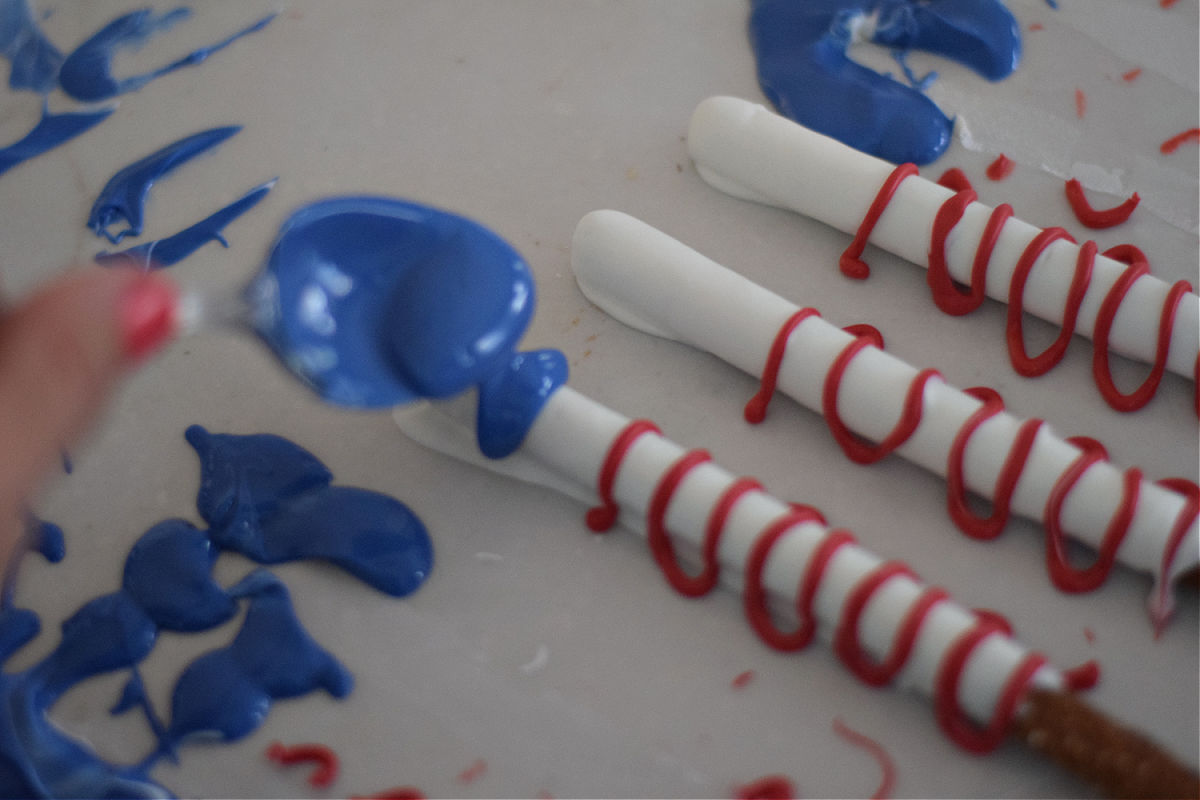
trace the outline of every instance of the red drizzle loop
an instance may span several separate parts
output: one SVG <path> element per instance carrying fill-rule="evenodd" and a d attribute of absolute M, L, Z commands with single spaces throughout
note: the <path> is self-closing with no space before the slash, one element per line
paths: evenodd
<path fill-rule="evenodd" d="M 981 614 L 977 624 L 959 637 L 943 657 L 935 684 L 935 714 L 937 721 L 949 738 L 968 751 L 979 754 L 987 753 L 999 746 L 1007 733 L 1017 706 L 1034 674 L 1047 663 L 1045 657 L 1037 653 L 1028 654 L 1010 677 L 996 703 L 991 721 L 986 727 L 977 727 L 967 719 L 958 701 L 959 684 L 968 658 L 985 639 L 992 635 L 1010 635 L 1011 631 L 1006 623 Z"/>
<path fill-rule="evenodd" d="M 971 538 L 986 540 L 995 538 L 1002 532 L 1010 516 L 1011 499 L 1020 476 L 1028 459 L 1038 432 L 1043 424 L 1042 420 L 1030 419 L 1022 423 L 997 478 L 992 494 L 993 512 L 985 518 L 974 514 L 968 507 L 964 474 L 965 448 L 970 438 L 981 424 L 1004 410 L 1004 402 L 998 393 L 988 387 L 971 387 L 964 392 L 983 401 L 983 405 L 969 417 L 957 433 L 949 451 L 947 462 L 947 499 L 949 515 L 958 527 Z"/>
<path fill-rule="evenodd" d="M 1133 245 L 1121 245 L 1104 252 L 1105 256 L 1129 265 L 1105 295 L 1095 321 L 1093 360 L 1093 374 L 1103 398 L 1117 411 L 1131 411 L 1142 407 L 1155 395 L 1166 366 L 1176 313 L 1184 295 L 1193 290 L 1190 283 L 1180 280 L 1170 287 L 1159 318 L 1155 358 L 1150 375 L 1138 389 L 1126 395 L 1114 387 L 1109 366 L 1110 348 L 1109 337 L 1116 314 L 1134 281 L 1150 272 L 1145 256 Z M 950 170 L 938 183 L 958 190 L 942 204 L 935 217 L 930 242 L 927 279 L 935 304 L 947 314 L 963 315 L 979 307 L 985 298 L 988 265 L 999 236 L 1013 210 L 1004 203 L 992 211 L 975 254 L 968 291 L 959 289 L 949 271 L 945 255 L 947 238 L 976 196 L 961 171 Z M 1049 228 L 1034 237 L 1016 264 L 1009 285 L 1006 337 L 1014 370 L 1027 377 L 1044 374 L 1061 361 L 1073 335 L 1082 303 L 1092 276 L 1097 249 L 1095 242 L 1086 242 L 1081 246 L 1063 310 L 1062 333 L 1042 354 L 1032 358 L 1025 352 L 1022 325 L 1024 287 L 1035 264 L 1048 246 L 1058 240 L 1075 241 L 1061 228 Z M 913 164 L 899 165 L 884 182 L 854 238 L 839 262 L 843 273 L 859 279 L 869 276 L 869 268 L 860 258 L 870 233 L 903 180 L 917 172 Z M 1200 417 L 1200 355 L 1196 367 L 1195 407 Z M 1092 213 L 1094 217 L 1114 216 L 1135 198 L 1131 198 L 1116 209 Z M 1180 142 L 1192 136 L 1200 140 L 1200 129 L 1176 137 Z"/>
<path fill-rule="evenodd" d="M 953 191 L 958 192 L 972 189 L 972 185 L 969 179 L 961 168 L 953 167 L 945 171 L 936 183 Z"/>
<path fill-rule="evenodd" d="M 841 548 L 855 542 L 853 535 L 842 528 L 826 532 L 808 557 L 796 591 L 794 630 L 782 631 L 773 621 L 763 574 L 774 547 L 791 529 L 808 522 L 826 526 L 823 516 L 812 507 L 795 504 L 758 534 L 747 555 L 743 579 L 743 607 L 749 624 L 766 644 L 781 651 L 801 650 L 813 640 L 819 624 L 814 607 L 828 565 Z M 711 459 L 705 450 L 691 450 L 676 460 L 659 479 L 646 510 L 649 545 L 668 582 L 678 591 L 689 596 L 703 595 L 715 587 L 719 576 L 718 549 L 732 507 L 749 492 L 762 490 L 760 484 L 752 478 L 735 479 L 718 497 L 707 517 L 703 543 L 703 568 L 693 577 L 680 568 L 665 523 L 667 507 L 682 482 L 692 470 Z M 889 684 L 909 660 L 924 621 L 935 606 L 949 598 L 943 589 L 927 587 L 906 611 L 888 653 L 880 662 L 872 662 L 861 649 L 860 618 L 867 604 L 887 581 L 898 576 L 916 578 L 910 568 L 900 562 L 885 562 L 853 584 L 838 617 L 833 647 L 840 660 L 859 678 L 870 685 Z M 1033 653 L 1008 680 L 990 726 L 982 736 L 963 716 L 956 700 L 961 673 L 977 645 L 991 633 L 1008 633 L 1007 623 L 981 613 L 977 624 L 961 636 L 944 655 L 935 682 L 935 706 L 939 723 L 952 739 L 965 748 L 979 753 L 998 745 L 1010 723 L 1018 701 L 1033 673 L 1046 659 Z M 593 512 L 617 507 L 611 500 L 611 485 L 634 439 L 648 430 L 658 431 L 649 421 L 633 421 L 618 433 L 601 468 L 598 484 L 605 503 Z M 873 339 L 867 332 L 854 341 Z"/>
<path fill-rule="evenodd" d="M 634 420 L 627 425 L 611 444 L 597 479 L 597 493 L 601 501 L 600 505 L 588 510 L 585 519 L 587 526 L 594 532 L 600 533 L 608 530 L 615 524 L 620 509 L 613 495 L 613 491 L 618 470 L 628 450 L 641 435 L 648 432 L 661 433 L 660 429 L 650 420 Z"/>
<path fill-rule="evenodd" d="M 1195 481 L 1183 478 L 1167 478 L 1156 481 L 1157 485 L 1182 494 L 1187 500 L 1177 517 L 1164 548 L 1161 564 L 1157 595 L 1152 605 L 1151 612 L 1155 627 L 1156 637 L 1160 636 L 1172 611 L 1172 599 L 1170 594 L 1171 570 L 1173 562 L 1190 527 L 1200 514 L 1200 488 Z"/>
<path fill-rule="evenodd" d="M 1055 227 L 1040 231 L 1025 249 L 1014 268 L 1011 280 L 1006 323 L 1006 339 L 1012 364 L 1016 372 L 1026 377 L 1035 377 L 1046 373 L 1061 361 L 1074 333 L 1080 307 L 1091 281 L 1094 261 L 1097 248 L 1094 242 L 1088 241 L 1080 248 L 1068 293 L 1060 332 L 1055 341 L 1036 357 L 1027 355 L 1024 342 L 1023 321 L 1024 289 L 1031 271 L 1038 258 L 1050 244 L 1058 240 L 1075 241 L 1064 229 Z"/>
<path fill-rule="evenodd" d="M 277 741 L 271 743 L 265 753 L 267 758 L 281 765 L 287 766 L 300 763 L 315 763 L 317 767 L 308 775 L 308 783 L 315 788 L 324 788 L 330 786 L 337 778 L 340 767 L 339 759 L 333 749 L 321 744 L 301 744 L 286 746 Z"/>
<path fill-rule="evenodd" d="M 895 634 L 892 649 L 882 661 L 877 663 L 870 661 L 862 649 L 858 636 L 860 618 L 866 605 L 878 590 L 893 577 L 904 576 L 916 580 L 916 574 L 905 564 L 894 560 L 881 565 L 857 583 L 845 601 L 833 644 L 836 653 L 846 666 L 864 682 L 872 686 L 882 686 L 890 683 L 906 662 L 914 645 L 921 625 L 934 606 L 948 598 L 948 593 L 940 588 L 928 587 L 909 608 Z"/>
<path fill-rule="evenodd" d="M 871 268 L 861 259 L 870 235 L 882 214 L 886 209 L 899 186 L 907 177 L 918 174 L 918 168 L 912 163 L 898 165 L 889 175 L 868 210 L 853 240 L 840 257 L 839 263 L 842 273 L 848 277 L 861 280 L 869 276 Z"/>
<path fill-rule="evenodd" d="M 1118 391 L 1113 381 L 1109 364 L 1109 338 L 1114 320 L 1121 303 L 1136 280 L 1149 272 L 1148 263 L 1143 253 L 1132 245 L 1119 245 L 1104 252 L 1105 256 L 1127 263 L 1128 267 L 1121 275 L 1105 297 L 1098 314 L 1094 333 L 1093 374 L 1102 394 L 1109 405 L 1120 411 L 1131 411 L 1142 407 L 1154 396 L 1163 375 L 1168 357 L 1174 320 L 1181 300 L 1192 288 L 1189 282 L 1182 280 L 1172 285 L 1164 301 L 1159 323 L 1154 361 L 1150 373 L 1139 388 L 1128 394 Z M 1195 389 L 1200 397 L 1200 384 Z"/>
<path fill-rule="evenodd" d="M 1078 221 L 1086 227 L 1093 229 L 1103 229 L 1116 226 L 1128 220 L 1140 202 L 1140 196 L 1135 192 L 1119 205 L 1106 209 L 1094 209 L 1085 196 L 1082 185 L 1077 179 L 1073 178 L 1065 182 L 1065 195 Z"/>
<path fill-rule="evenodd" d="M 778 374 L 786 350 L 788 339 L 797 326 L 806 319 L 812 316 L 820 316 L 819 312 L 812 308 L 803 308 L 791 315 L 780 328 L 773 341 L 763 370 L 759 390 L 744 407 L 744 418 L 752 424 L 761 423 L 765 417 L 767 407 L 776 389 Z"/>
<path fill-rule="evenodd" d="M 856 463 L 865 464 L 873 463 L 885 457 L 910 438 L 922 419 L 924 388 L 930 379 L 942 377 L 936 369 L 925 369 L 918 373 L 909 386 L 900 418 L 891 432 L 878 445 L 872 445 L 853 434 L 842 420 L 837 408 L 838 391 L 846 369 L 855 355 L 867 346 L 880 346 L 882 341 L 877 332 L 859 335 L 841 351 L 826 376 L 822 394 L 823 413 L 832 434 L 847 456 Z"/>
<path fill-rule="evenodd" d="M 965 471 L 966 448 L 978 427 L 1004 410 L 1004 401 L 996 391 L 985 387 L 974 387 L 964 391 L 983 402 L 960 426 L 948 450 L 946 468 L 948 514 L 963 533 L 978 540 L 994 539 L 1002 533 L 1010 517 L 1012 499 L 1044 422 L 1038 418 L 1021 422 L 991 491 L 992 511 L 985 516 L 974 513 L 968 504 Z M 1047 531 L 1047 565 L 1053 584 L 1067 592 L 1083 592 L 1097 588 L 1111 571 L 1120 543 L 1130 528 L 1140 494 L 1141 470 L 1126 471 L 1124 497 L 1106 531 L 1094 566 L 1080 571 L 1067 565 L 1061 515 L 1063 503 L 1089 465 L 1105 458 L 1099 443 L 1082 445 L 1084 452 L 1053 484 L 1042 519 Z M 883 345 L 881 334 L 871 326 L 858 325 L 845 328 L 857 337 L 838 354 L 826 375 L 822 393 L 822 411 L 832 435 L 850 460 L 865 465 L 882 459 L 912 437 L 923 417 L 925 388 L 930 379 L 941 376 L 935 369 L 920 370 L 908 386 L 899 421 L 877 445 L 858 438 L 843 422 L 836 406 L 842 379 L 851 360 L 865 347 Z M 1159 338 L 1160 352 L 1150 377 L 1130 398 L 1130 402 L 1144 402 L 1142 395 L 1153 391 L 1162 375 L 1171 321 L 1184 289 L 1179 282 L 1169 294 Z M 1189 499 L 1164 550 L 1160 576 L 1166 581 L 1181 542 L 1198 511 L 1194 493 L 1182 490 Z M 1025 277 L 1038 254 L 1051 242 L 1067 235 L 1058 228 L 1041 231 L 1026 249 L 1014 274 L 1014 281 L 1023 290 Z M 785 640 L 770 629 L 769 617 L 756 611 L 759 600 L 750 601 L 757 573 L 747 572 L 747 613 L 763 638 Z M 1096 247 L 1090 241 L 1081 248 L 1071 296 L 1083 296 Z M 1031 359 L 1019 348 L 1025 374 L 1034 374 L 1065 347 L 1063 335 L 1045 353 Z M 776 339 L 768 365 L 777 367 L 794 322 L 799 315 L 810 316 L 817 312 L 806 309 L 790 318 Z M 1166 585 L 1161 587 L 1152 615 L 1159 626 L 1169 611 Z M 766 375 L 753 402 L 764 408 L 776 381 Z M 679 590 L 689 579 L 664 565 L 673 584 Z M 1118 286 L 1105 300 L 1119 305 L 1127 289 Z M 1010 319 L 1010 336 L 1021 338 L 1020 324 Z M 1097 330 L 1097 340 L 1106 346 L 1108 330 Z M 1074 327 L 1074 312 L 1069 313 L 1064 331 Z M 1136 259 L 1123 278 L 1137 274 Z M 785 518 L 775 537 L 793 523 Z M 655 556 L 674 565 L 673 555 L 663 558 L 657 551 Z M 769 549 L 773 540 L 764 535 L 763 548 Z M 800 611 L 801 631 L 805 629 L 805 612 Z M 704 585 L 711 589 L 712 575 L 707 575 Z M 757 555 L 765 561 L 766 551 Z"/>
<path fill-rule="evenodd" d="M 1090 591 L 1102 584 L 1115 563 L 1116 553 L 1129 530 L 1140 492 L 1142 472 L 1134 467 L 1125 472 L 1121 502 L 1102 539 L 1095 562 L 1089 567 L 1081 569 L 1073 567 L 1068 563 L 1065 538 L 1061 525 L 1061 511 L 1064 500 L 1084 473 L 1095 463 L 1107 460 L 1107 451 L 1098 441 L 1083 437 L 1074 437 L 1067 440 L 1081 449 L 1081 453 L 1055 483 L 1047 502 L 1044 522 L 1047 530 L 1046 545 L 1046 563 L 1054 584 L 1063 591 L 1075 593 Z"/>

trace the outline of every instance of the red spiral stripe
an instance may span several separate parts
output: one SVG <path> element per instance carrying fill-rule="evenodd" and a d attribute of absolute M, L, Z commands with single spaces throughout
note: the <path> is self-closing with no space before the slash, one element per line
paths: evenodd
<path fill-rule="evenodd" d="M 992 512 L 985 517 L 972 511 L 968 503 L 964 461 L 968 443 L 980 425 L 1005 410 L 1003 400 L 997 392 L 984 386 L 964 390 L 983 404 L 960 426 L 948 451 L 946 469 L 948 515 L 968 537 L 987 540 L 1000 536 L 1010 516 L 1012 498 L 1044 421 L 1031 418 L 1021 423 L 992 490 Z M 1055 480 L 1042 518 L 1047 531 L 1047 565 L 1052 582 L 1063 591 L 1080 592 L 1096 589 L 1111 571 L 1120 542 L 1128 532 L 1138 502 L 1141 470 L 1127 470 L 1123 496 L 1102 542 L 1097 563 L 1085 570 L 1074 569 L 1067 564 L 1061 518 L 1062 505 L 1086 469 L 1098 460 L 1091 445 L 1080 445 L 1085 452 Z M 845 329 L 858 335 L 837 355 L 823 383 L 822 408 L 830 432 L 848 458 L 860 464 L 874 463 L 895 450 L 913 435 L 923 416 L 924 389 L 930 378 L 941 376 L 933 369 L 920 370 L 908 386 L 901 415 L 895 427 L 877 445 L 866 442 L 850 431 L 842 420 L 836 404 L 842 379 L 851 360 L 867 346 L 882 346 L 882 337 L 871 326 L 855 326 Z M 1168 576 L 1182 538 L 1200 511 L 1191 499 L 1181 510 L 1162 559 L 1162 576 Z M 775 387 L 775 375 L 764 373 L 762 387 Z M 783 355 L 772 356 L 766 365 L 777 369 Z M 761 388 L 756 398 L 765 409 L 767 399 Z M 781 332 L 775 341 L 786 346 L 787 336 Z M 1165 610 L 1165 596 L 1156 607 Z M 1077 443 L 1091 440 L 1073 439 Z"/>
<path fill-rule="evenodd" d="M 757 535 L 748 553 L 744 571 L 743 608 L 749 624 L 766 644 L 781 651 L 801 650 L 813 640 L 819 625 L 814 605 L 829 564 L 840 549 L 855 542 L 853 535 L 842 528 L 826 532 L 809 556 L 797 587 L 795 606 L 796 625 L 790 632 L 780 629 L 772 618 L 763 574 L 772 551 L 784 535 L 802 523 L 826 524 L 822 514 L 810 506 L 794 505 Z M 978 621 L 955 641 L 946 652 L 935 679 L 934 696 L 936 720 L 951 739 L 971 752 L 984 752 L 998 745 L 1007 731 L 1023 693 L 1033 675 L 1047 660 L 1039 654 L 1029 654 L 1007 681 L 989 725 L 982 733 L 965 717 L 956 699 L 962 671 L 977 646 L 992 633 L 1010 634 L 1007 624 L 988 614 L 978 613 Z M 703 544 L 703 566 L 699 575 L 688 575 L 678 563 L 665 522 L 667 508 L 682 482 L 694 468 L 711 460 L 706 450 L 689 450 L 668 467 L 655 485 L 647 511 L 647 532 L 651 550 L 666 579 L 678 592 L 695 597 L 712 590 L 719 579 L 718 549 L 732 507 L 748 493 L 762 489 L 753 478 L 736 479 L 720 494 L 707 516 Z M 851 588 L 839 614 L 834 636 L 834 652 L 853 674 L 871 686 L 889 684 L 909 660 L 922 626 L 934 607 L 949 598 L 943 589 L 926 587 L 905 613 L 888 652 L 880 662 L 871 661 L 862 650 L 860 624 L 863 611 L 888 579 L 900 576 L 916 578 L 907 564 L 887 561 L 858 580 Z M 615 436 L 597 476 L 604 504 L 588 512 L 589 526 L 598 509 L 616 509 L 610 488 L 634 440 L 644 432 L 658 432 L 651 422 L 640 420 L 629 424 Z M 1084 684 L 1087 675 L 1070 683 Z"/>
<path fill-rule="evenodd" d="M 1114 386 L 1109 365 L 1111 329 L 1118 309 L 1135 280 L 1150 272 L 1144 255 L 1133 245 L 1121 245 L 1106 251 L 1103 255 L 1130 265 L 1105 295 L 1094 326 L 1093 375 L 1103 397 L 1112 408 L 1125 412 L 1143 407 L 1155 395 L 1166 366 L 1173 326 L 1180 301 L 1194 287 L 1186 281 L 1178 281 L 1169 289 L 1159 320 L 1155 355 L 1150 374 L 1136 390 L 1125 394 Z M 935 218 L 930 241 L 928 282 L 936 305 L 946 313 L 957 315 L 967 314 L 983 303 L 988 265 L 1001 229 L 1012 214 L 1011 206 L 999 205 L 992 213 L 975 254 L 968 292 L 957 288 L 945 262 L 946 239 L 976 197 L 963 173 L 950 171 L 939 182 L 958 190 L 940 206 Z M 1061 361 L 1076 327 L 1078 314 L 1091 278 L 1097 248 L 1091 241 L 1082 245 L 1063 310 L 1062 333 L 1048 349 L 1032 359 L 1025 351 L 1021 321 L 1024 310 L 1024 287 L 1035 261 L 1052 242 L 1061 239 L 1075 241 L 1060 227 L 1043 230 L 1026 249 L 1015 268 L 1009 285 L 1006 337 L 1013 369 L 1026 377 L 1044 374 Z M 903 180 L 917 173 L 913 164 L 901 164 L 890 173 L 871 204 L 852 241 L 839 259 L 840 270 L 856 280 L 866 278 L 870 271 L 861 256 L 880 216 L 890 203 Z M 1194 390 L 1196 411 L 1200 417 L 1200 378 Z"/>
<path fill-rule="evenodd" d="M 587 526 L 596 533 L 607 531 L 614 525 L 619 514 L 619 507 L 613 495 L 613 491 L 618 470 L 628 450 L 641 435 L 649 432 L 660 433 L 659 428 L 650 420 L 633 420 L 625 427 L 611 444 L 597 479 L 597 493 L 600 499 L 600 505 L 589 510 L 585 519 Z"/>

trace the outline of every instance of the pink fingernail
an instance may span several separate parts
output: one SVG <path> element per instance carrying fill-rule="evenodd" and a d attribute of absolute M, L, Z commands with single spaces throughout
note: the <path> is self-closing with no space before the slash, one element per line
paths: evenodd
<path fill-rule="evenodd" d="M 126 357 L 134 361 L 141 360 L 161 348 L 176 332 L 178 296 L 175 289 L 169 282 L 144 275 L 129 287 L 122 298 L 118 311 L 122 350 Z"/>

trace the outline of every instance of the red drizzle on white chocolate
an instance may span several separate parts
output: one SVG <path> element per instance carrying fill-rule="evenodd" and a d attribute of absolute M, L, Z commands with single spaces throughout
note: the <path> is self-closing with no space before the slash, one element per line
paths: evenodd
<path fill-rule="evenodd" d="M 781 630 L 771 616 L 763 574 L 772 549 L 783 536 L 797 526 L 808 523 L 825 526 L 825 519 L 812 507 L 795 505 L 759 533 L 747 555 L 743 578 L 743 607 L 749 624 L 766 644 L 783 651 L 800 650 L 812 641 L 819 626 L 814 604 L 828 566 L 840 548 L 855 543 L 853 535 L 843 529 L 827 530 L 806 561 L 796 592 L 796 626 L 790 631 Z M 979 753 L 991 751 L 1003 741 L 1018 705 L 1035 673 L 1047 662 L 1039 653 L 1028 653 L 1010 675 L 998 697 L 991 721 L 981 729 L 966 718 L 958 703 L 958 688 L 964 668 L 974 650 L 991 635 L 1011 636 L 1010 626 L 990 612 L 978 612 L 978 621 L 955 640 L 942 657 L 933 688 L 936 719 L 949 737 L 965 749 Z M 750 492 L 762 492 L 761 484 L 751 478 L 735 479 L 717 498 L 707 516 L 702 547 L 703 566 L 699 575 L 688 575 L 677 562 L 665 521 L 667 508 L 681 483 L 694 468 L 711 460 L 706 450 L 685 451 L 659 478 L 647 508 L 646 528 L 650 547 L 665 577 L 677 591 L 692 597 L 712 591 L 719 579 L 718 547 L 732 508 Z M 907 565 L 889 560 L 859 579 L 851 588 L 843 604 L 833 634 L 833 649 L 841 661 L 861 680 L 876 687 L 890 683 L 908 662 L 921 628 L 933 608 L 949 596 L 940 588 L 926 587 L 907 610 L 894 635 L 890 650 L 881 662 L 873 662 L 864 654 L 859 631 L 860 616 L 875 594 L 893 577 L 918 578 Z M 616 477 L 635 440 L 647 433 L 659 434 L 652 422 L 635 419 L 614 436 L 597 476 L 597 492 L 603 503 L 587 512 L 588 526 L 598 533 L 614 524 L 620 511 L 613 494 Z M 1093 686 L 1099 671 L 1090 663 L 1086 669 L 1062 673 L 1069 690 Z"/>
<path fill-rule="evenodd" d="M 1193 290 L 1188 280 L 1174 282 L 1164 301 L 1159 321 L 1155 356 L 1150 373 L 1138 388 L 1126 394 L 1115 388 L 1109 364 L 1109 337 L 1118 309 L 1135 280 L 1150 272 L 1145 254 L 1131 245 L 1120 245 L 1104 252 L 1105 256 L 1129 265 L 1105 296 L 1096 319 L 1094 335 L 1093 376 L 1104 399 L 1114 409 L 1125 412 L 1143 407 L 1155 395 L 1165 370 L 1176 313 L 1184 295 Z M 1069 343 L 1090 280 L 1097 249 L 1093 241 L 1082 245 L 1063 313 L 1062 334 L 1044 353 L 1032 358 L 1025 353 L 1022 328 L 1025 283 L 1035 262 L 1052 242 L 1060 239 L 1076 241 L 1062 228 L 1049 228 L 1034 237 L 1019 260 L 1009 284 L 1006 338 L 1014 370 L 1027 377 L 1041 375 L 1060 362 Z M 992 214 L 975 255 L 968 293 L 958 288 L 949 272 L 945 257 L 946 239 L 976 195 L 968 185 L 958 190 L 939 208 L 930 240 L 928 282 L 936 305 L 950 315 L 966 314 L 983 304 L 988 264 L 1001 229 L 1012 212 L 1011 206 L 999 205 Z M 869 208 L 853 240 L 839 259 L 842 273 L 854 279 L 865 279 L 871 272 L 861 257 L 871 233 L 902 181 L 918 171 L 912 164 L 901 164 L 888 176 Z M 1200 416 L 1200 383 L 1195 390 L 1196 413 Z M 1195 369 L 1200 374 L 1200 356 Z"/>

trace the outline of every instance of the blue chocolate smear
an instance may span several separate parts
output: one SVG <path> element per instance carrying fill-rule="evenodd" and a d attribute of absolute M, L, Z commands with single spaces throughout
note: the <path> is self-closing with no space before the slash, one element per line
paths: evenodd
<path fill-rule="evenodd" d="M 45 95 L 56 87 L 59 70 L 64 59 L 60 51 L 47 39 L 33 19 L 31 10 L 26 0 L 0 0 L 0 54 L 10 61 L 9 87 L 15 90 L 29 90 Z"/>
<path fill-rule="evenodd" d="M 171 793 L 148 775 L 163 757 L 174 759 L 179 745 L 194 738 L 238 739 L 259 727 L 274 702 L 322 689 L 338 699 L 352 691 L 352 676 L 307 633 L 295 614 L 288 591 L 279 578 L 260 568 L 226 590 L 211 575 L 222 548 L 234 549 L 265 564 L 312 558 L 324 560 L 397 597 L 413 591 L 430 572 L 433 553 L 424 527 L 408 509 L 390 497 L 361 489 L 331 486 L 330 471 L 310 453 L 279 436 L 215 434 L 193 425 L 185 434 L 201 459 L 201 484 L 196 504 L 213 529 L 205 531 L 180 518 L 156 523 L 138 539 L 126 557 L 120 590 L 88 601 L 62 625 L 62 638 L 51 654 L 21 673 L 0 672 L 0 797 L 166 797 Z M 130 675 L 110 713 L 141 710 L 158 744 L 138 765 L 110 764 L 51 723 L 46 715 L 65 692 L 93 676 L 127 669 Z M 233 617 L 238 601 L 246 601 L 247 613 L 232 643 L 196 658 L 175 680 L 169 722 L 159 719 L 136 666 L 154 649 L 160 630 L 191 632 L 211 629 Z M 10 606 L 8 591 L 0 604 L 0 663 L 38 635 L 40 624 L 35 613 Z M 34 545 L 50 558 L 57 551 L 54 529 Z"/>
<path fill-rule="evenodd" d="M 275 179 L 253 189 L 242 197 L 200 221 L 169 237 L 144 243 L 123 251 L 112 253 L 105 251 L 95 255 L 95 261 L 103 265 L 130 265 L 146 270 L 173 266 L 189 256 L 210 241 L 217 241 L 226 247 L 230 246 L 222 234 L 224 228 L 260 201 L 274 187 Z"/>
<path fill-rule="evenodd" d="M 78 100 L 91 102 L 102 100 L 139 89 L 154 79 L 180 68 L 201 63 L 211 55 L 243 36 L 261 30 L 275 17 L 273 13 L 213 45 L 192 52 L 181 58 L 150 72 L 119 79 L 112 75 L 111 63 L 116 50 L 138 46 L 156 33 L 167 29 L 191 14 L 187 8 L 176 8 L 157 17 L 151 9 L 141 9 L 114 19 L 77 47 L 64 61 L 59 72 L 59 84 L 66 93 Z"/>
<path fill-rule="evenodd" d="M 85 132 L 107 118 L 114 109 L 110 108 L 92 112 L 75 112 L 52 114 L 44 107 L 42 115 L 36 126 L 20 140 L 0 149 L 0 174 L 28 159 L 35 157 Z"/>
<path fill-rule="evenodd" d="M 753 0 L 749 34 L 757 58 L 759 83 L 768 99 L 783 115 L 857 149 L 895 163 L 926 164 L 936 159 L 949 145 L 954 122 L 917 89 L 851 61 L 846 52 L 860 29 L 869 31 L 871 42 L 903 51 L 915 49 L 942 55 L 964 64 L 990 80 L 1001 80 L 1015 69 L 1021 51 L 1018 22 L 999 0 Z"/>
<path fill-rule="evenodd" d="M 202 478 L 197 504 L 201 514 L 212 526 L 209 534 L 217 547 L 236 551 L 261 564 L 313 559 L 326 560 L 382 592 L 401 598 L 416 590 L 433 568 L 433 548 L 423 525 L 407 506 L 386 495 L 359 488 L 329 486 L 329 472 L 309 453 L 277 436 L 210 434 L 199 426 L 191 426 L 185 434 L 200 457 Z M 275 456 L 267 461 L 258 452 L 263 449 Z"/>
<path fill-rule="evenodd" d="M 231 137 L 240 130 L 240 126 L 228 126 L 208 130 L 185 137 L 121 169 L 106 183 L 93 205 L 86 224 L 97 236 L 103 236 L 114 245 L 127 235 L 138 236 L 143 231 L 145 203 L 151 184 L 180 165 Z M 129 227 L 113 234 L 107 228 L 123 219 Z"/>
<path fill-rule="evenodd" d="M 388 407 L 425 398 L 445 398 L 488 383 L 487 397 L 504 401 L 505 409 L 480 410 L 487 425 L 515 425 L 517 430 L 480 430 L 480 438 L 504 444 L 490 449 L 505 455 L 518 445 L 549 394 L 566 380 L 565 360 L 530 358 L 532 366 L 514 367 L 515 346 L 533 317 L 535 286 L 528 265 L 510 245 L 488 229 L 461 216 L 411 202 L 381 197 L 343 197 L 317 202 L 296 212 L 283 226 L 264 271 L 247 290 L 257 332 L 291 370 L 329 402 L 358 407 Z M 496 381 L 508 379 L 516 384 L 502 391 Z M 530 384 L 543 387 L 533 394 L 521 388 Z M 528 370 L 545 370 L 531 380 Z M 513 411 L 523 401 L 528 407 Z"/>
<path fill-rule="evenodd" d="M 338 699 L 350 693 L 354 680 L 340 663 L 313 640 L 296 619 L 286 586 L 270 573 L 259 569 L 230 590 L 230 594 L 251 599 L 239 633 L 229 646 L 204 654 L 185 669 L 174 686 L 170 722 L 166 730 L 166 744 L 169 748 L 194 735 L 216 736 L 223 741 L 233 741 L 250 733 L 261 724 L 274 700 L 300 696 L 320 688 Z"/>

